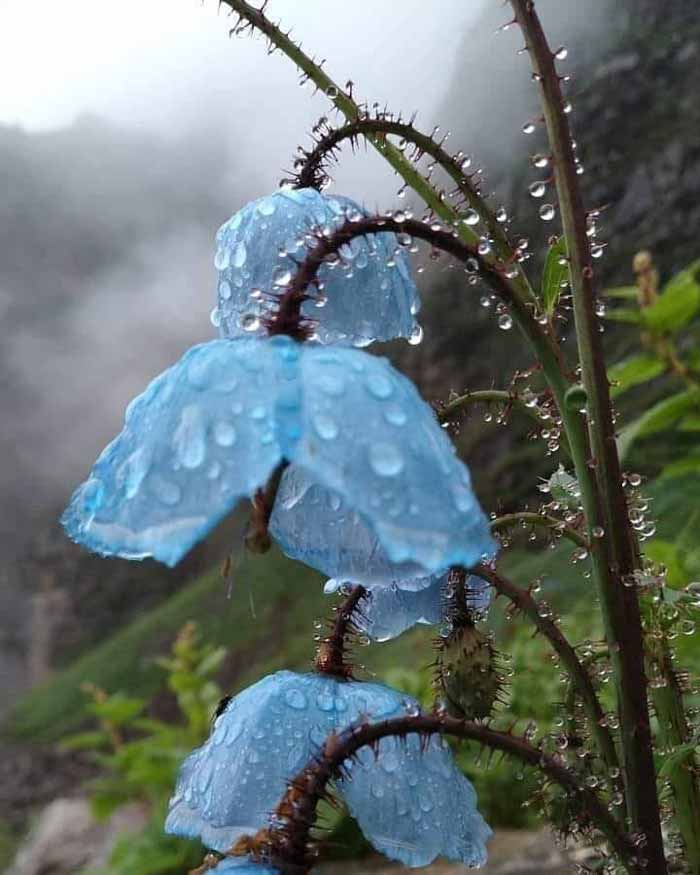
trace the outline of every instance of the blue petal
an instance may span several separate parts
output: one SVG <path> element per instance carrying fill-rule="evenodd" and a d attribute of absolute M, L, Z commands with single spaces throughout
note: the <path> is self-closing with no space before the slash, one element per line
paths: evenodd
<path fill-rule="evenodd" d="M 189 756 L 182 767 L 166 822 L 166 832 L 200 839 L 213 850 L 226 851 L 241 835 L 250 834 L 267 824 L 290 779 L 309 761 L 332 731 L 344 728 L 363 717 L 378 721 L 416 710 L 417 702 L 379 684 L 340 681 L 319 675 L 301 675 L 285 671 L 269 676 L 236 696 L 217 719 L 208 741 Z M 339 790 L 370 841 L 389 856 L 414 866 L 423 865 L 441 854 L 475 865 L 485 859 L 485 842 L 491 832 L 476 811 L 474 791 L 455 765 L 448 748 L 433 743 L 423 755 L 417 739 L 410 739 L 405 746 L 388 739 L 381 742 L 377 761 L 371 751 L 351 768 L 351 779 L 339 783 Z M 453 809 L 454 801 L 462 807 L 457 814 Z"/>
<path fill-rule="evenodd" d="M 471 566 L 496 551 L 487 520 L 473 493 L 468 468 L 457 458 L 454 446 L 439 425 L 432 409 L 422 400 L 412 383 L 384 360 L 352 349 L 305 346 L 300 360 L 303 401 L 300 439 L 287 457 L 313 477 L 314 481 L 330 493 L 329 502 L 340 500 L 337 534 L 320 557 L 316 538 L 307 558 L 305 540 L 298 538 L 299 518 L 298 513 L 291 538 L 284 535 L 285 514 L 278 515 L 274 531 L 287 553 L 317 566 L 333 577 L 345 577 L 345 568 L 333 568 L 333 559 L 347 549 L 358 556 L 367 546 L 363 540 L 359 550 L 355 547 L 358 531 L 351 518 L 346 532 L 344 519 L 348 509 L 361 516 L 392 563 L 404 563 L 401 573 L 413 563 L 426 572 L 441 572 L 453 565 Z M 312 530 L 323 510 L 305 524 Z"/>
<path fill-rule="evenodd" d="M 361 749 L 356 760 L 347 764 L 349 778 L 338 783 L 338 789 L 365 836 L 375 848 L 391 858 L 411 867 L 427 866 L 439 856 L 460 861 L 471 868 L 485 865 L 487 857 L 486 844 L 492 832 L 476 809 L 476 794 L 471 784 L 457 768 L 448 745 L 440 738 L 432 737 L 426 749 L 417 735 L 409 735 L 405 741 L 390 738 L 382 739 L 377 754 L 369 749 Z"/>
<path fill-rule="evenodd" d="M 234 338 L 250 333 L 263 333 L 259 320 L 268 312 L 269 294 L 283 291 L 285 282 L 314 241 L 308 234 L 314 230 L 338 227 L 349 215 L 365 213 L 347 197 L 324 195 L 312 189 L 297 190 L 281 190 L 245 206 L 221 227 L 217 235 L 216 267 L 219 271 L 217 320 L 223 337 Z M 323 266 L 318 277 L 325 285 L 323 292 L 326 302 L 321 309 L 309 300 L 302 309 L 304 315 L 318 323 L 317 333 L 320 343 L 364 345 L 373 341 L 413 336 L 418 330 L 414 315 L 419 309 L 418 293 L 410 274 L 408 257 L 397 248 L 396 236 L 388 233 L 355 239 L 343 252 L 349 268 Z M 281 259 L 280 250 L 288 254 Z"/>
<path fill-rule="evenodd" d="M 229 873 L 235 873 L 235 875 L 281 875 L 280 871 L 265 864 L 256 862 L 247 857 L 225 857 L 210 871 L 215 875 L 229 875 Z"/>
<path fill-rule="evenodd" d="M 382 642 L 392 639 L 418 624 L 433 625 L 442 624 L 445 614 L 446 589 L 448 581 L 448 573 L 425 578 L 425 586 L 420 589 L 405 589 L 399 584 L 366 584 L 367 594 L 358 607 L 353 618 L 357 629 L 373 639 Z M 467 603 L 474 612 L 486 612 L 490 601 L 490 587 L 486 582 L 472 575 L 467 578 Z M 329 580 L 323 590 L 328 594 L 335 592 L 342 584 L 336 580 Z"/>
<path fill-rule="evenodd" d="M 154 380 L 128 408 L 122 433 L 102 452 L 87 480 L 75 493 L 61 520 L 71 538 L 98 553 L 136 559 L 151 556 L 172 566 L 244 496 L 250 496 L 265 482 L 282 457 L 277 437 L 275 408 L 270 398 L 276 386 L 283 383 L 284 369 L 278 346 L 252 339 L 235 343 L 218 340 L 191 348 L 179 362 Z"/>

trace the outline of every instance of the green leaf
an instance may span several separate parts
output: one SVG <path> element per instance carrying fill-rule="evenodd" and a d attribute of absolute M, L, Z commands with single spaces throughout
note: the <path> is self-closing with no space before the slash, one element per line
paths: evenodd
<path fill-rule="evenodd" d="M 63 751 L 98 750 L 108 748 L 110 744 L 109 737 L 103 732 L 99 730 L 95 730 L 74 734 L 61 741 L 58 748 Z"/>
<path fill-rule="evenodd" d="M 660 473 L 659 479 L 670 479 L 690 476 L 691 475 L 700 474 L 700 456 L 688 456 L 688 457 L 678 460 L 664 467 Z"/>
<path fill-rule="evenodd" d="M 657 563 L 665 566 L 667 570 L 667 585 L 675 590 L 684 588 L 689 581 L 682 559 L 681 553 L 675 544 L 656 538 L 647 543 L 644 550 L 646 557 Z"/>
<path fill-rule="evenodd" d="M 696 736 L 692 741 L 676 747 L 671 754 L 667 756 L 663 764 L 659 770 L 659 777 L 669 777 L 678 769 L 685 766 L 686 762 L 699 746 L 700 738 Z"/>
<path fill-rule="evenodd" d="M 611 396 L 616 397 L 634 386 L 650 381 L 664 372 L 665 366 L 663 362 L 654 356 L 642 354 L 625 360 L 616 364 L 609 370 L 608 375 L 611 382 Z"/>
<path fill-rule="evenodd" d="M 613 321 L 622 322 L 639 325 L 643 323 L 643 318 L 642 311 L 638 309 L 620 307 L 606 311 L 606 319 Z"/>
<path fill-rule="evenodd" d="M 674 277 L 667 285 L 655 303 L 643 311 L 644 317 L 644 324 L 653 331 L 660 334 L 678 331 L 700 314 L 700 260 Z"/>
<path fill-rule="evenodd" d="M 700 389 L 690 389 L 664 399 L 652 407 L 636 420 L 623 429 L 618 438 L 618 447 L 621 458 L 626 456 L 634 442 L 640 438 L 651 435 L 669 428 L 675 425 L 688 414 L 694 414 L 700 411 Z"/>
<path fill-rule="evenodd" d="M 603 295 L 609 298 L 625 299 L 630 300 L 637 300 L 638 296 L 638 290 L 636 286 L 625 286 L 623 287 L 617 287 L 605 290 Z"/>
<path fill-rule="evenodd" d="M 561 237 L 557 242 L 550 247 L 546 259 L 543 274 L 541 293 L 541 299 L 546 314 L 551 316 L 556 308 L 562 289 L 562 283 L 568 281 L 570 275 L 568 262 L 561 264 L 561 260 L 568 257 L 568 253 L 565 238 Z"/>

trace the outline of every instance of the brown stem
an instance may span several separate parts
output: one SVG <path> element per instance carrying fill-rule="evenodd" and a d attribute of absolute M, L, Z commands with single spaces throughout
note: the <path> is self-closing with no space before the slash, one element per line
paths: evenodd
<path fill-rule="evenodd" d="M 497 255 L 506 262 L 513 260 L 516 255 L 502 224 L 497 222 L 495 217 L 464 167 L 464 157 L 451 155 L 431 137 L 417 130 L 412 123 L 384 115 L 373 118 L 368 117 L 355 119 L 338 128 L 329 130 L 325 135 L 321 136 L 313 149 L 305 155 L 305 159 L 296 179 L 297 186 L 320 188 L 323 183 L 323 163 L 344 141 L 349 140 L 354 143 L 359 136 L 384 135 L 396 135 L 415 146 L 421 154 L 428 154 L 447 173 L 456 185 L 466 204 L 477 212 L 486 229 L 493 239 Z"/>
<path fill-rule="evenodd" d="M 518 524 L 524 523 L 533 526 L 540 526 L 557 532 L 582 548 L 589 550 L 590 546 L 587 538 L 555 517 L 535 512 L 517 512 L 501 516 L 491 521 L 491 530 L 496 531 L 509 528 Z"/>
<path fill-rule="evenodd" d="M 607 375 L 595 302 L 592 259 L 587 236 L 586 215 L 577 173 L 573 144 L 555 60 L 535 10 L 534 0 L 509 0 L 524 35 L 534 74 L 541 87 L 543 112 L 554 161 L 555 178 L 564 233 L 567 242 L 575 322 L 583 383 L 587 396 L 587 425 L 592 452 L 596 495 L 587 510 L 590 527 L 592 517 L 598 518 L 606 533 L 594 547 L 594 561 L 617 692 L 628 806 L 633 828 L 647 836 L 646 851 L 653 871 L 663 875 L 667 870 L 662 839 L 647 696 L 642 629 L 638 598 L 633 582 L 639 554 L 629 522 L 616 441 Z"/>
<path fill-rule="evenodd" d="M 630 872 L 636 875 L 646 871 L 638 861 L 637 849 L 595 792 L 580 784 L 578 776 L 554 757 L 544 753 L 524 740 L 511 734 L 494 730 L 482 724 L 455 719 L 442 714 L 419 714 L 351 726 L 340 733 L 329 736 L 322 751 L 294 778 L 273 816 L 281 825 L 262 829 L 254 836 L 242 837 L 230 852 L 234 855 L 249 854 L 256 858 L 307 869 L 310 865 L 310 832 L 316 820 L 316 810 L 319 800 L 327 796 L 329 782 L 342 777 L 344 763 L 365 746 L 375 746 L 383 737 L 394 736 L 445 734 L 471 741 L 512 756 L 521 762 L 540 771 L 574 798 L 588 818 L 589 824 L 601 832 Z"/>
<path fill-rule="evenodd" d="M 353 621 L 353 616 L 359 605 L 366 595 L 366 589 L 360 585 L 354 585 L 347 597 L 338 608 L 336 617 L 331 627 L 329 635 L 320 642 L 315 659 L 315 670 L 319 673 L 346 680 L 352 678 L 352 666 L 346 662 L 345 658 L 347 654 L 347 637 L 356 631 Z"/>
<path fill-rule="evenodd" d="M 596 741 L 601 755 L 608 769 L 614 774 L 619 773 L 619 763 L 614 741 L 605 721 L 605 715 L 599 701 L 589 673 L 581 663 L 574 649 L 556 624 L 547 613 L 541 613 L 539 605 L 529 593 L 516 585 L 487 565 L 481 564 L 470 571 L 490 583 L 498 593 L 508 598 L 517 609 L 531 620 L 539 631 L 545 636 L 560 659 L 577 689 L 585 708 L 591 732 Z M 621 791 L 625 789 L 615 780 L 616 789 Z"/>
<path fill-rule="evenodd" d="M 269 533 L 268 528 L 280 482 L 284 472 L 289 463 L 285 461 L 279 464 L 273 472 L 264 488 L 258 489 L 252 500 L 251 514 L 247 532 L 244 539 L 245 546 L 253 553 L 262 554 L 269 550 L 272 542 Z"/>

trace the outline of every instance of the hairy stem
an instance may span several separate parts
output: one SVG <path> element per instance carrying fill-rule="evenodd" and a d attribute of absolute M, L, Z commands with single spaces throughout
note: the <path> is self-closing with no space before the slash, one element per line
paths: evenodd
<path fill-rule="evenodd" d="M 583 384 L 587 397 L 587 421 L 594 475 L 587 471 L 585 484 L 579 481 L 588 503 L 587 516 L 598 518 L 606 533 L 594 547 L 594 564 L 618 696 L 628 806 L 633 828 L 647 836 L 646 852 L 653 871 L 663 875 L 667 870 L 661 832 L 648 707 L 641 620 L 637 594 L 632 582 L 638 556 L 629 522 L 616 443 L 606 370 L 595 306 L 592 260 L 587 236 L 586 216 L 577 174 L 572 140 L 554 57 L 541 26 L 533 0 L 510 0 L 517 21 L 523 31 L 534 74 L 541 86 L 543 111 L 554 162 L 554 171 L 564 234 L 567 242 L 575 322 Z M 590 486 L 594 478 L 597 496 Z"/>
<path fill-rule="evenodd" d="M 551 530 L 566 538 L 586 550 L 590 550 L 590 544 L 587 538 L 555 517 L 544 514 L 533 512 L 520 511 L 498 517 L 491 521 L 491 530 L 496 531 L 510 528 L 519 524 L 524 524 L 541 527 Z"/>
<path fill-rule="evenodd" d="M 342 679 L 348 679 L 352 677 L 352 666 L 347 663 L 345 658 L 347 653 L 347 636 L 354 632 L 353 615 L 367 592 L 362 585 L 355 585 L 339 607 L 335 620 L 332 624 L 329 634 L 321 641 L 317 651 L 315 662 L 315 668 L 318 673 L 329 675 Z"/>
<path fill-rule="evenodd" d="M 417 130 L 414 125 L 394 118 L 381 115 L 375 118 L 359 118 L 330 131 L 319 139 L 315 147 L 308 153 L 297 178 L 298 184 L 303 187 L 310 186 L 314 187 L 319 184 L 324 162 L 346 140 L 354 141 L 361 135 L 368 138 L 378 135 L 396 135 L 417 148 L 420 154 L 427 154 L 441 167 L 454 182 L 466 205 L 476 212 L 493 242 L 495 252 L 501 260 L 507 263 L 512 261 L 516 255 L 502 223 L 498 222 L 494 213 L 478 190 L 463 165 L 463 157 L 453 156 L 430 136 Z"/>
<path fill-rule="evenodd" d="M 581 663 L 575 651 L 557 625 L 548 615 L 542 615 L 538 604 L 527 591 L 514 584 L 487 565 L 482 564 L 470 571 L 490 583 L 498 593 L 506 597 L 522 613 L 527 616 L 550 643 L 577 689 L 585 708 L 591 732 L 606 765 L 613 774 L 619 773 L 619 763 L 614 741 L 604 718 L 604 712 L 599 701 L 589 673 Z"/>
<path fill-rule="evenodd" d="M 526 741 L 511 734 L 494 730 L 482 724 L 460 720 L 440 714 L 418 714 L 372 723 L 358 724 L 328 738 L 323 749 L 293 780 L 275 813 L 283 825 L 261 830 L 256 836 L 241 839 L 231 852 L 237 854 L 249 853 L 264 860 L 280 861 L 293 866 L 309 864 L 310 831 L 315 821 L 318 801 L 327 795 L 328 784 L 342 775 L 342 764 L 367 745 L 374 746 L 383 738 L 390 736 L 405 737 L 410 734 L 428 735 L 441 734 L 477 742 L 494 750 L 500 751 L 542 772 L 577 801 L 592 826 L 599 830 L 626 866 L 629 873 L 639 875 L 645 870 L 637 863 L 637 850 L 596 793 L 581 784 L 577 776 L 556 758 L 546 754 Z"/>

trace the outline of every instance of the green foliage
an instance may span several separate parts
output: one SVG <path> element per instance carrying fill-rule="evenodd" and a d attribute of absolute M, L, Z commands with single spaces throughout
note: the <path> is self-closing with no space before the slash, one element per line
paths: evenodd
<path fill-rule="evenodd" d="M 126 696 L 119 692 L 110 695 L 94 685 L 84 685 L 84 690 L 92 697 L 86 709 L 98 722 L 98 729 L 71 736 L 62 743 L 64 748 L 91 751 L 103 774 L 89 785 L 95 817 L 108 818 L 118 807 L 131 802 L 141 803 L 149 813 L 148 825 L 136 836 L 130 835 L 118 841 L 110 861 L 109 875 L 178 875 L 197 864 L 202 855 L 201 844 L 164 835 L 163 822 L 168 800 L 173 791 L 178 767 L 187 753 L 205 739 L 212 714 L 222 693 L 213 676 L 220 667 L 226 651 L 202 641 L 196 625 L 188 622 L 182 629 L 174 642 L 170 656 L 159 660 L 159 664 L 167 673 L 167 685 L 175 697 L 183 719 L 181 723 L 172 724 L 143 716 L 147 708 L 146 700 Z"/>
<path fill-rule="evenodd" d="M 568 261 L 568 252 L 565 238 L 561 237 L 558 241 L 551 246 L 547 255 L 544 268 L 540 296 L 545 313 L 550 317 L 556 309 L 563 287 L 568 283 L 570 272 Z"/>
<path fill-rule="evenodd" d="M 663 397 L 629 422 L 620 432 L 618 447 L 621 458 L 626 458 L 636 442 L 662 432 L 695 431 L 700 420 L 700 374 L 694 342 L 700 322 L 700 260 L 672 278 L 657 296 L 654 287 L 656 275 L 651 271 L 652 285 L 647 291 L 647 298 L 634 287 L 610 290 L 606 296 L 627 299 L 638 298 L 637 307 L 618 307 L 608 312 L 608 318 L 638 325 L 643 351 L 609 368 L 612 397 L 618 397 L 636 387 L 644 386 L 661 378 L 671 379 L 675 391 L 665 392 Z M 679 476 L 698 469 L 698 456 L 694 454 L 687 460 L 675 458 L 665 476 Z M 647 300 L 646 306 L 640 305 L 639 300 Z"/>

